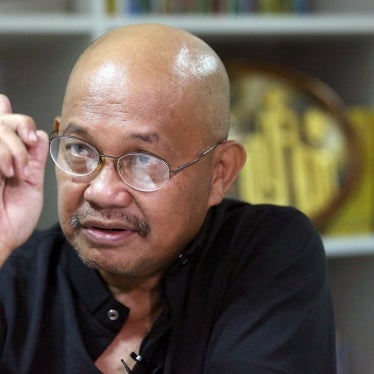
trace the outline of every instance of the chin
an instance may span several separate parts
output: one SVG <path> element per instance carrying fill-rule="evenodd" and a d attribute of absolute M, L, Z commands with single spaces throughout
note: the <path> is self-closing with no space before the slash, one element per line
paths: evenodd
<path fill-rule="evenodd" d="M 118 256 L 111 256 L 107 254 L 108 250 L 106 249 L 104 254 L 97 253 L 97 255 L 91 254 L 86 254 L 77 249 L 75 249 L 83 263 L 87 266 L 100 272 L 104 272 L 112 274 L 121 275 L 131 278 L 143 277 L 155 272 L 151 270 L 151 266 L 147 266 L 147 262 L 141 259 L 137 259 L 137 261 L 133 262 L 128 259 L 119 259 Z"/>

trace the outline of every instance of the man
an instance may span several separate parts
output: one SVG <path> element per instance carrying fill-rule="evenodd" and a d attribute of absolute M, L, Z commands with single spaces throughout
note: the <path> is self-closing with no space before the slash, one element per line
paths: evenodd
<path fill-rule="evenodd" d="M 33 232 L 41 210 L 43 174 L 48 146 L 47 134 L 39 131 L 30 117 L 13 114 L 7 97 L 0 97 L 1 220 L 0 251 L 4 263 L 0 273 L 0 373 L 7 373 L 278 373 L 333 373 L 335 369 L 333 320 L 323 247 L 310 222 L 294 209 L 269 206 L 256 206 L 223 199 L 245 161 L 245 153 L 239 142 L 227 140 L 230 118 L 228 77 L 220 59 L 204 42 L 186 32 L 160 25 L 134 25 L 112 31 L 95 42 L 81 55 L 70 76 L 60 116 L 55 120 L 50 152 L 57 167 L 59 224 L 44 232 Z"/>

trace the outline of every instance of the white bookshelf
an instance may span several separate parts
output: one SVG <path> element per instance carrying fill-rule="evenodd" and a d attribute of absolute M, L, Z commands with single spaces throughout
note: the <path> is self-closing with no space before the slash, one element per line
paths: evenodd
<path fill-rule="evenodd" d="M 297 15 L 237 15 L 233 16 L 181 15 L 129 15 L 107 16 L 103 0 L 80 1 L 69 1 L 75 6 L 70 12 L 24 13 L 4 14 L 0 8 L 0 90 L 9 95 L 13 102 L 14 110 L 32 115 L 40 126 L 49 132 L 55 116 L 59 113 L 67 77 L 75 60 L 88 43 L 110 29 L 126 24 L 145 22 L 158 22 L 187 29 L 208 41 L 224 59 L 245 57 L 251 59 L 279 62 L 320 77 L 336 90 L 349 105 L 374 105 L 374 2 L 370 0 L 314 0 L 315 11 L 309 14 Z M 374 305 L 374 233 L 360 235 L 323 238 L 328 258 L 337 324 L 343 335 L 347 337 L 351 347 L 351 362 L 350 374 L 365 374 L 374 373 Z M 56 221 L 56 187 L 53 167 L 49 161 L 46 176 L 46 201 L 39 227 L 46 227 Z"/>
<path fill-rule="evenodd" d="M 360 257 L 374 255 L 374 234 L 358 234 L 356 235 L 351 235 L 335 237 L 323 237 L 323 240 L 325 247 L 328 258 L 353 257 L 351 256 Z"/>
<path fill-rule="evenodd" d="M 0 29 L 1 37 L 9 35 L 20 35 L 32 37 L 39 34 L 48 35 L 72 35 L 84 33 L 90 36 L 93 34 L 93 29 L 92 18 L 90 15 L 70 14 L 58 14 L 54 13 L 50 14 L 25 14 L 5 15 L 0 13 Z M 28 42 L 32 42 L 30 38 Z"/>
<path fill-rule="evenodd" d="M 211 36 L 215 38 L 229 38 L 241 36 L 246 36 L 250 38 L 271 36 L 275 35 L 290 38 L 298 38 L 307 36 L 318 37 L 324 36 L 365 35 L 372 35 L 374 31 L 373 15 L 348 15 L 344 14 L 334 15 L 325 14 L 317 15 L 265 15 L 261 16 L 251 15 L 233 15 L 229 16 L 219 15 L 208 16 L 198 15 L 177 15 L 172 17 L 152 15 L 148 16 L 135 16 L 127 19 L 125 23 L 154 22 L 159 22 L 186 29 L 199 35 L 207 36 Z M 124 21 L 123 17 L 114 16 L 112 17 L 106 17 L 105 22 L 108 29 L 115 28 L 123 24 Z"/>
<path fill-rule="evenodd" d="M 374 16 L 369 14 L 356 14 L 348 15 L 344 13 L 338 14 L 282 15 L 265 15 L 261 16 L 251 15 L 180 15 L 153 15 L 115 16 L 67 13 L 59 14 L 54 13 L 42 14 L 25 14 L 5 15 L 0 13 L 0 34 L 5 35 L 13 34 L 34 35 L 41 33 L 53 35 L 67 35 L 84 32 L 93 37 L 99 36 L 106 31 L 127 24 L 150 22 L 162 23 L 186 29 L 199 35 L 225 39 L 240 36 L 246 36 L 250 38 L 270 36 L 280 36 L 295 39 L 302 37 L 333 37 L 372 36 L 374 32 Z"/>

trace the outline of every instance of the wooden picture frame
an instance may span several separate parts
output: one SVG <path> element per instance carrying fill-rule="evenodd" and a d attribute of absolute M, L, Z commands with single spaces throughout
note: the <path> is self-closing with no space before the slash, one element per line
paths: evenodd
<path fill-rule="evenodd" d="M 354 190 L 361 173 L 361 163 L 357 140 L 348 118 L 343 100 L 328 86 L 320 80 L 307 74 L 284 67 L 267 64 L 250 64 L 243 61 L 225 61 L 231 83 L 232 127 L 231 137 L 239 139 L 246 148 L 248 155 L 247 162 L 237 181 L 236 190 L 237 196 L 252 203 L 270 203 L 295 206 L 309 216 L 316 226 L 322 230 Z"/>

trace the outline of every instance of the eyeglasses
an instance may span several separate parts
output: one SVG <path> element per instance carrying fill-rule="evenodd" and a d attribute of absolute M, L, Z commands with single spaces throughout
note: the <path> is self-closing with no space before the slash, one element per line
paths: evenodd
<path fill-rule="evenodd" d="M 154 155 L 141 152 L 131 152 L 118 157 L 102 154 L 91 144 L 79 138 L 72 136 L 58 136 L 50 139 L 50 154 L 57 167 L 58 167 L 67 174 L 79 177 L 87 176 L 102 166 L 105 158 L 110 158 L 116 161 L 116 167 L 119 175 L 123 182 L 130 187 L 138 191 L 149 192 L 155 191 L 163 187 L 171 177 L 188 167 L 194 165 L 225 140 L 214 144 L 201 153 L 196 159 L 172 169 L 166 161 Z"/>

